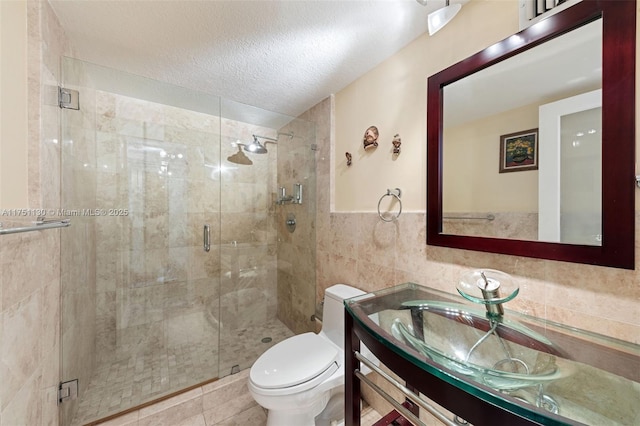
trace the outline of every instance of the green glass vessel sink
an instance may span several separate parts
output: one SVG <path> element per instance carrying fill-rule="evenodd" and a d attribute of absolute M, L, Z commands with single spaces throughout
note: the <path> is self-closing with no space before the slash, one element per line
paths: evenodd
<path fill-rule="evenodd" d="M 486 304 L 472 303 L 467 293 L 464 297 L 409 283 L 344 301 L 347 311 L 359 325 L 390 350 L 426 372 L 482 400 L 540 424 L 557 425 L 638 425 L 640 419 L 640 345 L 612 338 L 504 309 L 504 314 L 497 316 L 486 309 Z"/>
<path fill-rule="evenodd" d="M 571 366 L 562 362 L 561 350 L 557 348 L 544 336 L 518 323 L 505 318 L 494 318 L 486 316 L 486 311 L 476 309 L 472 306 L 439 301 L 417 301 L 402 302 L 402 308 L 406 308 L 406 313 L 400 310 L 390 326 L 391 333 L 397 340 L 405 342 L 413 348 L 430 359 L 452 370 L 498 390 L 513 390 L 553 381 L 570 374 L 572 370 Z"/>

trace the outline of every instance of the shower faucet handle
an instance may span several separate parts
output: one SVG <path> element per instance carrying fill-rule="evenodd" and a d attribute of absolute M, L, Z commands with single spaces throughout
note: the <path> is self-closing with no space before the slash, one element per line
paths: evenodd
<path fill-rule="evenodd" d="M 302 204 L 302 184 L 298 183 L 294 183 L 294 194 L 293 198 L 294 198 L 293 202 L 297 204 Z"/>
<path fill-rule="evenodd" d="M 203 227 L 203 248 L 205 252 L 209 252 L 210 250 L 210 225 L 206 223 Z"/>
<path fill-rule="evenodd" d="M 298 183 L 293 184 L 294 195 L 287 196 L 285 187 L 279 187 L 279 194 L 276 203 L 281 205 L 286 203 L 297 204 L 302 204 L 302 184 Z"/>
<path fill-rule="evenodd" d="M 276 202 L 278 204 L 284 204 L 288 202 L 292 202 L 293 200 L 293 196 L 286 196 L 286 191 L 285 187 L 279 187 L 279 194 L 278 198 Z"/>

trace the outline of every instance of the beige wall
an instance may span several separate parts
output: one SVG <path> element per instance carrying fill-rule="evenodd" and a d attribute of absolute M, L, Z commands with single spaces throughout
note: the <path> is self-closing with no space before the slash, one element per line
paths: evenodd
<path fill-rule="evenodd" d="M 538 104 L 520 108 L 444 130 L 447 145 L 443 151 L 443 211 L 447 213 L 456 212 L 485 212 L 489 213 L 504 212 L 538 212 L 538 172 L 534 170 L 514 173 L 499 173 L 500 136 L 520 130 L 537 128 Z"/>
<path fill-rule="evenodd" d="M 0 208 L 29 208 L 27 194 L 27 74 L 27 3 L 23 1 L 0 1 L 0 50 L 2 54 L 0 58 Z"/>
<path fill-rule="evenodd" d="M 403 211 L 424 211 L 426 202 L 426 109 L 427 77 L 516 32 L 518 24 L 517 2 L 497 0 L 487 1 L 473 0 L 465 5 L 453 21 L 431 38 L 425 33 L 395 55 L 336 94 L 335 152 L 334 161 L 335 166 L 334 197 L 335 211 L 362 211 L 375 212 L 379 198 L 390 188 L 402 188 Z M 372 125 L 377 126 L 380 132 L 379 145 L 374 151 L 364 151 L 362 141 L 365 130 Z M 401 154 L 393 159 L 391 141 L 397 132 L 402 138 Z M 348 150 L 353 156 L 353 164 L 347 168 L 345 154 Z"/>

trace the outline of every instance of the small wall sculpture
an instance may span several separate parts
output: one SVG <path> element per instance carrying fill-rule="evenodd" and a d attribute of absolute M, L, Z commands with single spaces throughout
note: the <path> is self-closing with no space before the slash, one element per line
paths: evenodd
<path fill-rule="evenodd" d="M 345 153 L 345 154 L 347 161 L 347 166 L 351 166 L 352 162 L 352 154 L 351 154 L 348 152 Z"/>
<path fill-rule="evenodd" d="M 379 132 L 376 126 L 371 126 L 364 132 L 363 143 L 365 150 L 374 149 L 378 146 L 377 140 L 379 136 Z"/>
<path fill-rule="evenodd" d="M 393 154 L 395 155 L 399 155 L 401 150 L 400 148 L 401 144 L 401 139 L 399 134 L 395 134 L 393 140 L 392 139 L 393 150 Z"/>

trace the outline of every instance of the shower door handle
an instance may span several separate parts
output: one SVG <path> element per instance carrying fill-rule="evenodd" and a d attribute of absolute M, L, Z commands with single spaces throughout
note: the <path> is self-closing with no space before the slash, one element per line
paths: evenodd
<path fill-rule="evenodd" d="M 204 225 L 203 234 L 203 247 L 205 252 L 209 252 L 210 250 L 210 226 L 207 224 Z"/>

